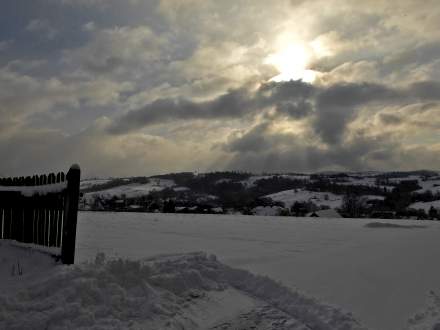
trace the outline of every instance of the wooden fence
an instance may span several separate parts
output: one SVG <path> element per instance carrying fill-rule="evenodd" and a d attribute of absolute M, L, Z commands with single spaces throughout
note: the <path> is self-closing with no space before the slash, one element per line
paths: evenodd
<path fill-rule="evenodd" d="M 60 256 L 63 264 L 73 264 L 74 260 L 80 177 L 80 169 L 78 165 L 73 165 L 66 175 L 61 172 L 57 174 L 52 173 L 48 175 L 35 175 L 31 177 L 0 178 L 0 238 L 14 240 L 19 242 L 35 244 L 40 246 L 60 248 Z"/>

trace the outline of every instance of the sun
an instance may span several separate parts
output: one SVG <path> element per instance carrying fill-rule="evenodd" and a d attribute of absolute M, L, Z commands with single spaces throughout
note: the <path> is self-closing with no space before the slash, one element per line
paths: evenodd
<path fill-rule="evenodd" d="M 317 72 L 309 69 L 307 69 L 311 58 L 311 53 L 305 47 L 300 44 L 291 44 L 282 48 L 278 51 L 270 55 L 265 59 L 265 63 L 272 65 L 279 71 L 278 75 L 270 79 L 270 81 L 281 82 L 279 81 L 300 80 L 309 83 L 313 83 L 317 76 Z"/>

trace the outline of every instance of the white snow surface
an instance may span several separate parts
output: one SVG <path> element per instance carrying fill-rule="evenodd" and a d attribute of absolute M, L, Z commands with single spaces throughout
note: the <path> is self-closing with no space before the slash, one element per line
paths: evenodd
<path fill-rule="evenodd" d="M 326 192 L 316 192 L 298 189 L 293 189 L 291 190 L 287 190 L 265 196 L 275 201 L 284 202 L 285 206 L 290 208 L 295 202 L 312 202 L 319 206 L 323 205 L 332 208 L 337 208 L 341 206 L 343 197 L 341 196 Z"/>
<path fill-rule="evenodd" d="M 111 179 L 86 179 L 80 181 L 80 189 L 86 189 L 94 186 L 103 184 L 107 183 L 111 181 Z"/>
<path fill-rule="evenodd" d="M 402 330 L 408 327 L 407 320 L 424 307 L 430 291 L 440 292 L 440 265 L 438 258 L 440 247 L 440 223 L 435 221 L 385 220 L 390 223 L 414 225 L 424 224 L 428 228 L 364 228 L 372 219 L 339 219 L 241 216 L 236 215 L 144 214 L 127 213 L 80 212 L 77 241 L 77 261 L 92 260 L 98 251 L 110 256 L 137 259 L 165 253 L 203 251 L 217 255 L 220 261 L 230 266 L 245 269 L 281 282 L 295 292 L 299 289 L 308 295 L 341 307 L 371 329 L 386 330 Z"/>
<path fill-rule="evenodd" d="M 431 206 L 437 209 L 440 209 L 440 200 L 434 200 L 436 201 L 426 202 L 417 202 L 410 205 L 409 204 L 409 208 L 418 209 L 422 209 L 426 211 L 427 212 L 430 210 Z"/>
<path fill-rule="evenodd" d="M 97 254 L 95 261 L 73 266 L 56 265 L 50 258 L 34 250 L 26 252 L 3 243 L 0 247 L 2 267 L 0 290 L 0 329 L 216 329 L 235 329 L 246 325 L 255 329 L 295 329 L 299 330 L 314 329 L 365 329 L 348 313 L 342 311 L 338 308 L 323 304 L 296 291 L 292 291 L 266 277 L 254 275 L 247 271 L 235 269 L 218 262 L 216 258 L 202 253 L 164 255 L 141 260 L 105 259 L 105 254 Z M 23 268 L 20 273 L 7 275 L 8 265 L 21 263 Z"/>
<path fill-rule="evenodd" d="M 254 208 L 253 207 L 252 211 L 254 215 L 263 216 L 277 216 L 283 208 L 278 206 L 258 206 Z"/>
<path fill-rule="evenodd" d="M 77 237 L 76 266 L 57 265 L 51 257 L 34 249 L 12 246 L 10 241 L 0 241 L 0 329 L 273 329 L 364 329 L 363 324 L 370 329 L 387 330 L 409 330 L 436 329 L 440 328 L 440 281 L 440 266 L 438 262 L 440 223 L 403 220 L 385 222 L 412 225 L 423 225 L 427 228 L 418 228 L 364 227 L 372 220 L 305 218 L 168 214 L 80 212 Z"/>
<path fill-rule="evenodd" d="M 440 179 L 434 179 L 430 180 L 426 180 L 426 181 L 419 180 L 419 184 L 422 188 L 416 191 L 417 192 L 422 193 L 427 191 L 430 190 L 433 194 L 440 193 Z"/>
<path fill-rule="evenodd" d="M 271 179 L 275 177 L 280 177 L 293 180 L 308 180 L 310 179 L 310 175 L 294 174 L 282 174 L 278 175 L 274 174 L 272 175 L 255 175 L 251 176 L 247 179 L 242 181 L 240 181 L 245 187 L 249 188 L 255 186 L 256 181 L 264 179 Z"/>

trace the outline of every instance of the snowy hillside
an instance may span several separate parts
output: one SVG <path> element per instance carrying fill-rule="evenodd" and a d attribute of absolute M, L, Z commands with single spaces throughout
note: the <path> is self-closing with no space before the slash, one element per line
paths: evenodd
<path fill-rule="evenodd" d="M 409 207 L 415 209 L 422 209 L 428 212 L 432 206 L 433 207 L 436 209 L 440 209 L 440 200 L 434 200 L 436 201 L 426 202 L 417 202 L 410 205 Z"/>
<path fill-rule="evenodd" d="M 112 188 L 104 190 L 100 190 L 85 194 L 85 199 L 88 200 L 94 198 L 94 196 L 99 196 L 103 198 L 122 197 L 120 196 L 124 195 L 128 198 L 133 198 L 147 195 L 153 191 L 160 191 L 166 188 L 171 188 L 176 186 L 174 182 L 170 180 L 154 179 L 148 183 L 144 184 L 131 183 L 133 184 L 122 185 Z"/>
<path fill-rule="evenodd" d="M 111 181 L 111 179 L 85 179 L 80 182 L 80 189 L 82 190 L 90 188 L 94 186 L 102 185 Z"/>
<path fill-rule="evenodd" d="M 303 190 L 293 190 L 288 190 L 279 192 L 274 194 L 264 196 L 270 198 L 273 200 L 283 202 L 285 206 L 290 207 L 296 202 L 312 202 L 318 206 L 327 206 L 331 208 L 339 208 L 342 203 L 342 196 L 338 196 L 331 193 L 315 192 Z"/>
<path fill-rule="evenodd" d="M 414 171 L 412 172 L 359 172 L 353 173 L 331 172 L 312 174 L 267 174 L 257 175 L 249 173 L 231 172 L 216 172 L 196 174 L 189 172 L 167 174 L 151 177 L 140 177 L 86 180 L 81 183 L 83 194 L 80 204 L 81 210 L 161 212 L 165 213 L 242 214 L 296 216 L 305 216 L 324 209 L 332 209 L 344 217 L 414 219 L 440 219 L 440 211 L 427 213 L 424 206 L 417 208 L 411 206 L 429 202 L 436 207 L 440 197 L 440 178 L 437 172 L 427 171 Z"/>

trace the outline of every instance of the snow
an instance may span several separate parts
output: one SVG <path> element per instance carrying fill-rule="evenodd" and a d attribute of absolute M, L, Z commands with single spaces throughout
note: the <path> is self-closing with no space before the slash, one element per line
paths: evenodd
<path fill-rule="evenodd" d="M 313 212 L 312 214 L 316 214 L 319 217 L 328 218 L 326 219 L 342 218 L 342 217 L 336 210 L 332 209 L 324 209 L 326 210 L 321 210 Z M 311 215 L 310 213 L 309 217 Z"/>
<path fill-rule="evenodd" d="M 409 208 L 412 208 L 418 210 L 418 209 L 422 209 L 428 212 L 431 207 L 431 206 L 437 209 L 440 209 L 440 200 L 434 200 L 436 201 L 426 202 L 417 202 L 410 205 L 409 204 Z"/>
<path fill-rule="evenodd" d="M 34 195 L 41 195 L 39 196 L 45 195 L 49 193 L 57 193 L 62 191 L 67 188 L 67 181 L 65 182 L 57 183 L 45 185 L 35 186 L 0 186 L 0 191 L 5 191 L 20 192 L 22 196 L 30 197 Z"/>
<path fill-rule="evenodd" d="M 436 330 L 440 329 L 440 297 L 435 291 L 430 291 L 429 296 L 429 301 L 426 308 L 422 310 L 414 315 L 409 319 L 409 325 L 410 323 L 409 329 L 414 330 Z"/>
<path fill-rule="evenodd" d="M 278 175 L 254 175 L 245 180 L 239 182 L 242 183 L 246 188 L 250 188 L 253 187 L 258 180 L 267 179 L 271 179 L 275 177 L 280 177 L 289 179 L 294 180 L 308 180 L 310 179 L 310 175 L 292 174 L 282 174 Z"/>
<path fill-rule="evenodd" d="M 423 181 L 419 180 L 419 184 L 422 188 L 416 191 L 416 192 L 421 193 L 425 192 L 429 190 L 434 194 L 439 193 L 440 193 L 440 179 L 432 179 L 434 180 L 429 180 Z"/>
<path fill-rule="evenodd" d="M 121 197 L 123 194 L 128 198 L 132 198 L 144 196 L 148 194 L 153 191 L 160 191 L 166 188 L 171 188 L 175 186 L 175 182 L 171 180 L 161 179 L 150 179 L 150 182 L 143 184 L 134 183 L 120 186 L 104 190 L 87 193 L 84 196 L 85 200 L 89 201 L 95 197 L 93 196 L 99 196 L 103 198 Z"/>
<path fill-rule="evenodd" d="M 94 261 L 75 266 L 54 266 L 50 260 L 36 260 L 41 267 L 45 267 L 44 272 L 26 269 L 27 274 L 3 276 L 15 285 L 14 290 L 0 292 L 0 328 L 5 329 L 186 329 L 236 329 L 237 324 L 255 324 L 254 329 L 279 329 L 280 325 L 289 329 L 364 329 L 351 315 L 335 307 L 323 304 L 298 292 L 292 291 L 265 277 L 254 275 L 246 271 L 232 268 L 221 263 L 215 257 L 200 253 L 160 256 L 136 261 L 119 259 L 107 260 L 103 254 L 98 254 Z M 6 257 L 17 256 L 19 252 L 6 245 L 0 251 Z M 31 262 L 40 256 L 35 250 L 32 256 L 20 256 L 24 262 Z M 3 258 L 1 263 L 10 263 Z"/>
<path fill-rule="evenodd" d="M 217 255 L 220 261 L 230 266 L 245 269 L 281 282 L 295 292 L 299 289 L 308 295 L 333 304 L 353 313 L 354 317 L 372 329 L 400 330 L 406 327 L 409 318 L 425 306 L 427 294 L 432 290 L 440 293 L 440 265 L 438 261 L 440 223 L 431 221 L 386 220 L 391 223 L 414 225 L 427 225 L 425 229 L 364 228 L 372 219 L 339 219 L 241 216 L 233 215 L 191 215 L 181 214 L 87 213 L 80 213 L 78 226 L 77 261 L 93 259 L 97 252 L 105 252 L 107 256 L 112 256 L 136 259 L 179 251 L 184 253 L 202 250 Z"/>
<path fill-rule="evenodd" d="M 54 258 L 51 257 L 50 254 L 41 252 L 29 247 L 21 246 L 15 242 L 7 240 L 0 240 L 0 327 L 2 329 L 6 329 L 6 327 L 2 327 L 1 324 L 2 317 L 5 317 L 4 312 L 2 310 L 3 300 L 5 295 L 15 294 L 18 289 L 22 287 L 24 283 L 31 284 L 36 281 L 45 279 L 48 272 L 52 271 L 56 265 Z"/>
<path fill-rule="evenodd" d="M 283 208 L 278 206 L 258 206 L 252 209 L 252 213 L 259 216 L 277 216 Z"/>
<path fill-rule="evenodd" d="M 291 190 L 287 190 L 265 196 L 275 201 L 284 202 L 285 206 L 290 208 L 295 202 L 312 202 L 319 206 L 323 205 L 332 208 L 339 208 L 342 203 L 342 196 L 336 195 L 331 193 L 323 192 L 316 192 L 304 190 L 296 189 Z"/>
<path fill-rule="evenodd" d="M 254 175 L 256 176 L 252 176 L 245 180 L 239 182 L 242 183 L 246 188 L 250 188 L 254 186 L 255 186 L 256 181 L 263 179 L 269 179 L 273 178 L 273 175 Z"/>
<path fill-rule="evenodd" d="M 105 184 L 111 181 L 111 179 L 86 179 L 80 181 L 80 188 L 81 190 L 93 187 L 93 186 Z"/>
<path fill-rule="evenodd" d="M 439 319 L 440 266 L 438 260 L 440 222 L 386 220 L 390 224 L 427 227 L 402 228 L 391 226 L 364 227 L 372 221 L 368 219 L 339 219 L 241 216 L 233 215 L 209 215 L 79 212 L 75 266 L 56 265 L 53 259 L 32 249 L 19 248 L 0 240 L 0 329 L 86 329 L 93 325 L 95 329 L 145 328 L 150 329 L 239 329 L 243 328 L 268 329 L 363 329 L 362 323 L 370 329 L 401 330 L 435 329 Z"/>
<path fill-rule="evenodd" d="M 363 198 L 367 200 L 384 200 L 385 198 L 384 196 L 376 195 L 362 195 L 362 199 Z"/>

